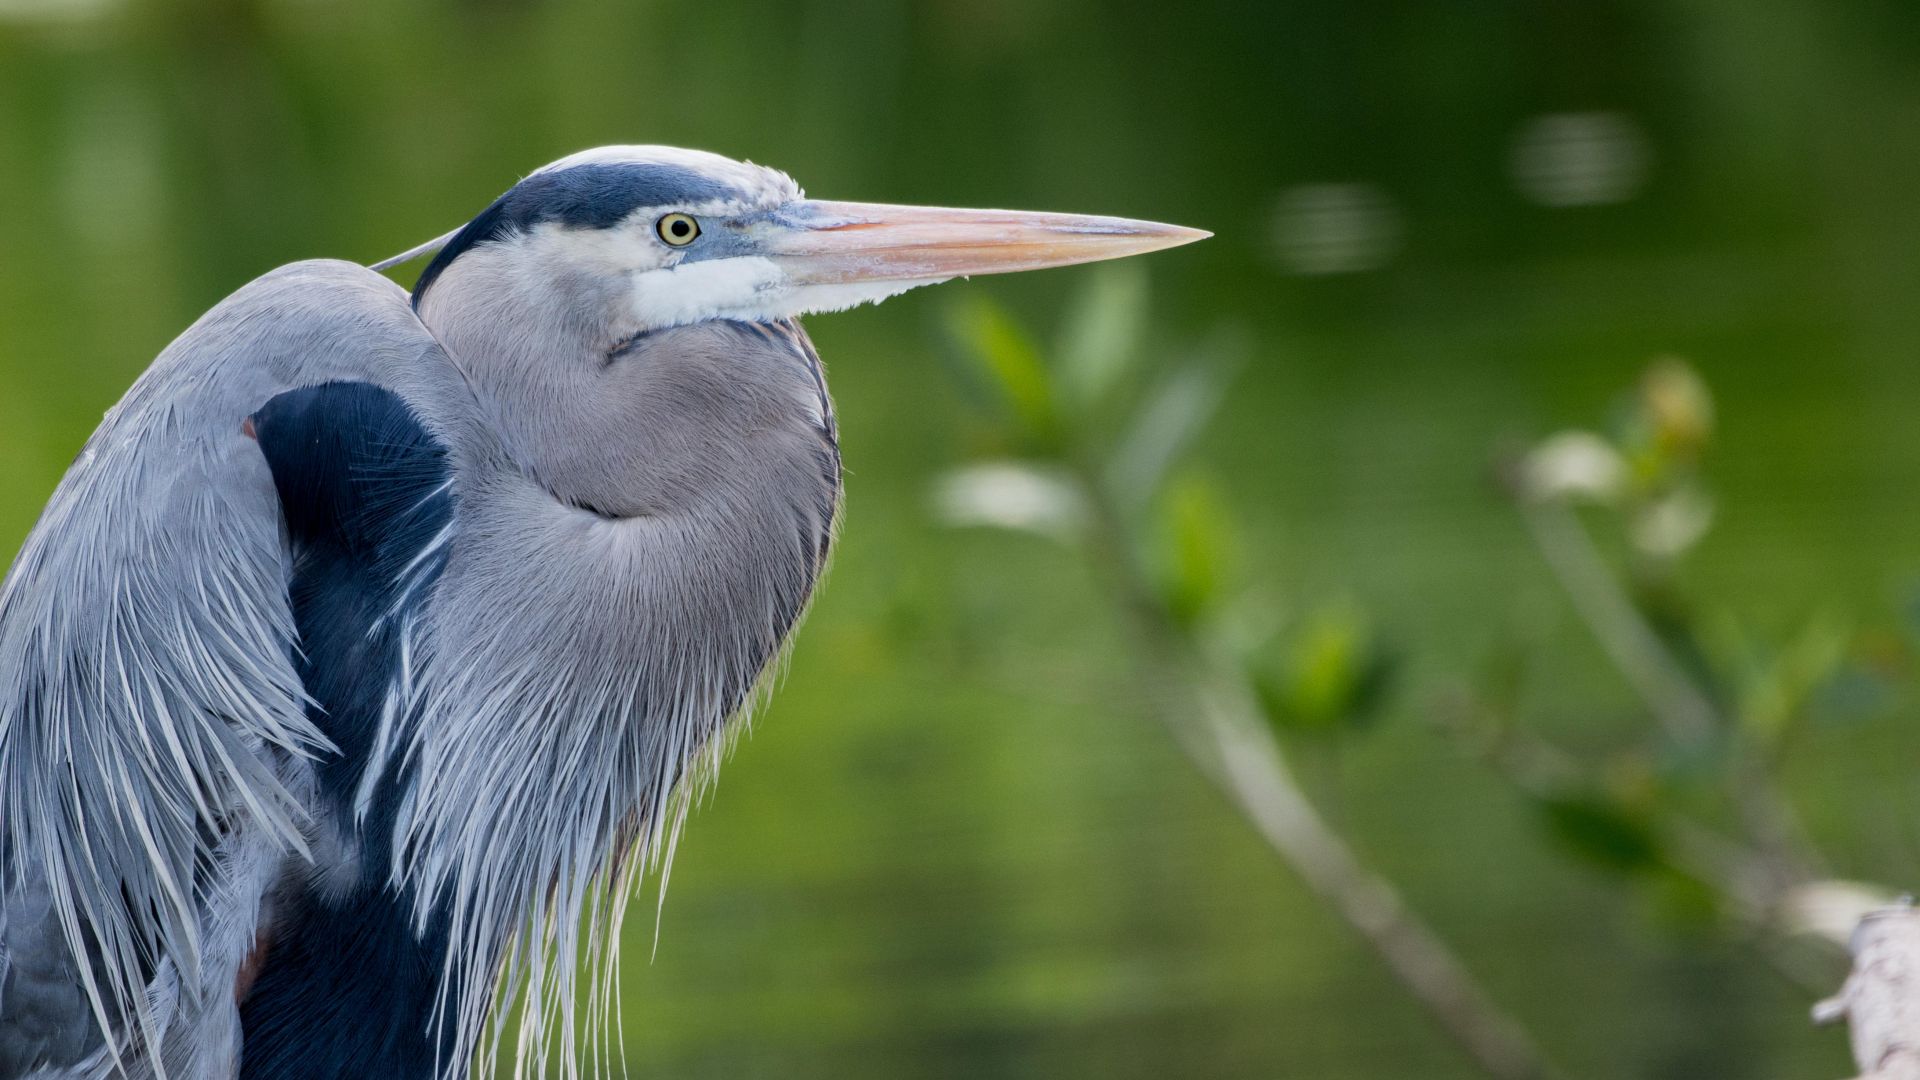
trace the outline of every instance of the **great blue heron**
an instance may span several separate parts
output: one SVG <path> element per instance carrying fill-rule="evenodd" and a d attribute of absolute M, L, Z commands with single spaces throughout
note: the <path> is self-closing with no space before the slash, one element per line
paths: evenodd
<path fill-rule="evenodd" d="M 840 501 L 840 457 L 821 362 L 796 320 L 956 277 L 1112 258 L 1199 240 L 1198 230 L 1114 218 L 812 201 L 783 173 L 705 153 L 659 147 L 610 147 L 569 156 L 524 178 L 464 227 L 399 258 L 433 255 L 410 295 L 368 268 L 333 260 L 294 263 L 240 288 L 175 340 L 108 414 L 56 490 L 0 593 L 0 1078 L 133 1077 L 410 1080 L 461 1075 L 493 1054 L 499 1001 L 525 1002 L 516 1064 L 577 1060 L 575 1002 L 604 1022 L 618 918 L 635 871 L 670 847 L 695 780 L 719 761 L 726 721 L 743 709 L 805 607 L 828 554 Z M 574 959 L 584 951 L 591 977 L 576 987 Z"/>

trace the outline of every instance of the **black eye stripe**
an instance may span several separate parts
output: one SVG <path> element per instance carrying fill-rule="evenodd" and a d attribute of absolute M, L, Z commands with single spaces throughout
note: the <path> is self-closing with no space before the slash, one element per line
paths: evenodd
<path fill-rule="evenodd" d="M 430 262 L 413 287 L 415 303 L 452 260 L 480 245 L 554 220 L 569 228 L 598 229 L 615 227 L 640 208 L 697 205 L 717 201 L 746 199 L 747 191 L 682 166 L 650 162 L 616 163 L 582 164 L 532 175 L 505 193 L 465 227 Z M 692 237 L 674 246 L 682 246 L 699 238 L 698 222 Z"/>

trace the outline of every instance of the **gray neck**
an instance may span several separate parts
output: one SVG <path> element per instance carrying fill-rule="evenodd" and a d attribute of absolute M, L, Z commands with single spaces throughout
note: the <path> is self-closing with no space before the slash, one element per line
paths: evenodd
<path fill-rule="evenodd" d="M 593 885 L 613 858 L 643 862 L 667 851 L 696 776 L 719 762 L 723 721 L 745 707 L 805 607 L 823 566 L 839 501 L 839 457 L 816 355 L 798 326 L 709 322 L 642 336 L 616 351 L 626 329 L 579 316 L 614 304 L 473 287 L 483 279 L 457 273 L 472 255 L 457 261 L 423 299 L 420 314 L 469 381 L 504 456 L 457 454 L 455 497 L 460 528 L 429 613 L 416 725 L 407 754 L 419 764 L 398 824 L 394 862 L 425 904 L 447 903 L 456 955 L 471 959 L 458 985 L 491 988 L 494 964 L 505 963 L 508 992 L 529 991 L 527 1026 L 571 1031 L 576 950 L 602 957 L 611 933 L 595 918 L 582 942 L 583 912 L 617 913 L 622 902 L 595 909 Z M 489 994 L 457 1002 L 463 1040 L 478 1040 Z M 516 927 L 531 935 L 520 944 L 560 961 L 542 977 L 524 952 L 499 952 Z"/>
<path fill-rule="evenodd" d="M 494 430 L 518 465 L 562 501 L 612 517 L 671 517 L 817 486 L 823 435 L 831 444 L 832 424 L 816 357 L 793 323 L 777 335 L 729 322 L 698 323 L 647 334 L 617 315 L 625 307 L 604 281 L 569 274 L 563 267 L 533 278 L 518 263 L 478 251 L 457 261 L 422 299 L 421 316 L 472 384 Z"/>

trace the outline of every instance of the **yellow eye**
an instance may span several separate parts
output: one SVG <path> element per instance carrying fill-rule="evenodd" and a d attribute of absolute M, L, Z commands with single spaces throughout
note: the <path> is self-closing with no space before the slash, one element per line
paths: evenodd
<path fill-rule="evenodd" d="M 656 224 L 656 231 L 661 240 L 672 247 L 683 247 L 693 242 L 700 234 L 699 223 L 692 217 L 683 213 L 670 213 L 660 218 Z"/>

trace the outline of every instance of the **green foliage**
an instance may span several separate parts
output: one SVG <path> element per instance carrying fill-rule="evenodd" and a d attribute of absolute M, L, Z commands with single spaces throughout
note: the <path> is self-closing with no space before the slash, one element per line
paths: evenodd
<path fill-rule="evenodd" d="M 956 490 L 966 496 L 967 509 L 946 514 L 952 521 L 1034 528 L 1031 506 L 1044 490 L 1055 505 L 1083 501 L 1069 490 L 1078 483 L 1101 487 L 1099 494 L 1144 519 L 1138 523 L 1146 540 L 1135 555 L 1150 564 L 1162 604 L 1184 621 L 1198 621 L 1213 610 L 1235 582 L 1237 545 L 1227 499 L 1196 469 L 1170 474 L 1219 403 L 1225 380 L 1217 364 L 1190 363 L 1172 368 L 1130 402 L 1119 397 L 1144 327 L 1145 278 L 1138 269 L 1102 269 L 1074 299 L 1056 358 L 1044 357 L 1027 331 L 991 302 L 976 297 L 949 307 L 948 325 L 977 376 L 991 388 L 1018 447 L 1034 460 L 986 462 L 948 477 L 941 502 L 951 508 Z M 1061 536 L 1064 513 L 1048 513 L 1042 531 Z M 998 479 L 998 485 L 981 485 L 981 478 Z M 999 497 L 997 508 L 983 504 Z"/>
<path fill-rule="evenodd" d="M 1525 692 L 1516 692 L 1512 663 L 1504 661 L 1472 691 L 1491 720 L 1480 728 L 1455 725 L 1536 804 L 1548 833 L 1575 857 L 1631 878 L 1660 912 L 1701 927 L 1735 912 L 1773 932 L 1798 893 L 1819 886 L 1823 857 L 1814 848 L 1780 773 L 1789 740 L 1815 710 L 1852 702 L 1855 709 L 1876 707 L 1874 696 L 1836 692 L 1905 675 L 1905 642 L 1861 634 L 1847 616 L 1824 608 L 1783 635 L 1763 633 L 1742 618 L 1737 603 L 1703 603 L 1687 586 L 1683 565 L 1710 532 L 1714 505 L 1700 474 L 1715 424 L 1713 398 L 1698 374 L 1677 359 L 1654 363 L 1616 411 L 1612 432 L 1567 431 L 1542 441 L 1514 467 L 1516 503 L 1571 602 L 1645 709 L 1645 718 L 1612 753 L 1567 753 L 1524 733 Z M 1659 770 L 1629 770 L 1625 784 L 1615 762 L 1660 762 Z M 1543 785 L 1537 765 L 1550 765 L 1551 781 Z M 1681 834 L 1694 838 L 1684 849 L 1670 842 Z M 1606 558 L 1607 550 L 1624 550 L 1624 563 Z M 1525 755 L 1513 754 L 1513 744 L 1530 739 Z"/>
<path fill-rule="evenodd" d="M 1215 485 L 1197 472 L 1182 473 L 1159 494 L 1156 509 L 1156 543 L 1153 558 L 1163 605 L 1183 623 L 1194 626 L 1217 609 L 1234 580 L 1237 561 L 1237 542 L 1228 507 Z"/>
<path fill-rule="evenodd" d="M 1212 638 L 1247 591 L 1241 540 L 1228 497 L 1208 472 L 1181 463 L 1223 399 L 1234 347 L 1221 345 L 1134 381 L 1145 321 L 1147 278 L 1137 266 L 1102 267 L 1071 302 L 1055 357 L 1040 355 L 1028 334 L 997 307 L 978 299 L 951 308 L 948 322 L 979 376 L 991 386 L 1030 461 L 985 461 L 951 472 L 937 489 L 936 507 L 951 524 L 991 526 L 1032 532 L 1077 544 L 1086 538 L 1081 527 L 1091 505 L 1110 504 L 1129 534 L 1127 558 L 1140 560 L 1154 605 L 1188 634 Z M 1356 728 L 1376 714 L 1385 697 L 1393 666 L 1364 613 L 1351 603 L 1314 608 L 1300 624 L 1267 634 L 1243 656 L 1249 683 L 1276 731 L 1320 733 Z M 1147 385 L 1131 394 L 1121 392 L 1137 380 Z"/>
<path fill-rule="evenodd" d="M 1038 347 L 1022 327 L 1000 307 L 981 295 L 969 293 L 966 299 L 949 307 L 948 329 L 1001 404 L 1019 436 L 1037 449 L 1049 450 L 1057 448 L 1061 423 L 1052 376 L 1044 364 Z"/>
<path fill-rule="evenodd" d="M 1533 731 L 1530 714 L 1544 702 L 1532 680 L 1539 643 L 1520 636 L 1465 679 L 1459 693 L 1428 707 L 1449 718 L 1441 727 L 1498 770 L 1533 809 L 1547 844 L 1623 883 L 1663 924 L 1694 930 L 1781 919 L 1796 891 L 1814 887 L 1822 860 L 1811 848 L 1777 772 L 1789 737 L 1875 654 L 1878 675 L 1911 662 L 1911 647 L 1869 654 L 1849 618 L 1823 611 L 1784 635 L 1764 634 L 1742 620 L 1735 605 L 1703 602 L 1689 587 L 1683 564 L 1708 536 L 1716 510 L 1700 469 L 1716 423 L 1712 395 L 1689 366 L 1672 359 L 1656 362 L 1621 402 L 1607 431 L 1569 430 L 1543 440 L 1507 469 L 1516 506 L 1568 596 L 1567 610 L 1584 621 L 1643 708 L 1642 722 L 1608 733 L 1611 745 L 1568 752 Z M 1137 369 L 1145 285 L 1137 276 L 1098 275 L 1075 301 L 1055 356 L 1044 356 L 1006 315 L 978 301 L 955 312 L 953 324 L 1020 431 L 1016 441 L 1034 460 L 979 463 L 950 475 L 941 500 L 949 520 L 1039 532 L 1092 555 L 1106 538 L 1126 565 L 1120 575 L 1163 636 L 1246 693 L 1266 727 L 1283 741 L 1322 739 L 1362 730 L 1382 709 L 1398 667 L 1368 612 L 1352 602 L 1310 605 L 1291 615 L 1247 577 L 1244 542 L 1220 482 L 1186 459 L 1224 396 L 1228 365 L 1190 359 L 1153 371 Z"/>
<path fill-rule="evenodd" d="M 1703 602 L 1689 587 L 1683 564 L 1711 532 L 1716 507 L 1701 473 L 1716 421 L 1712 395 L 1693 369 L 1671 358 L 1654 364 L 1616 410 L 1607 431 L 1571 430 L 1544 439 L 1507 470 L 1516 506 L 1568 596 L 1567 610 L 1584 621 L 1644 710 L 1637 723 L 1606 732 L 1611 744 L 1566 751 L 1532 730 L 1532 711 L 1564 703 L 1532 683 L 1540 642 L 1517 636 L 1432 710 L 1448 717 L 1441 726 L 1508 779 L 1535 814 L 1545 843 L 1630 888 L 1648 913 L 1669 927 L 1707 933 L 1738 924 L 1776 938 L 1798 892 L 1820 885 L 1820 866 L 1778 775 L 1784 745 L 1838 685 L 1858 676 L 1865 651 L 1851 619 L 1823 611 L 1784 635 L 1765 635 L 1742 620 L 1735 605 Z M 1015 528 L 1065 540 L 1071 550 L 1097 555 L 1104 537 L 1125 564 L 1117 579 L 1160 636 L 1252 700 L 1250 714 L 1285 746 L 1362 731 L 1382 710 L 1399 667 L 1368 612 L 1350 601 L 1286 610 L 1249 577 L 1243 539 L 1220 481 L 1186 459 L 1226 393 L 1228 364 L 1188 359 L 1149 371 L 1138 366 L 1145 284 L 1136 274 L 1098 275 L 1075 300 L 1055 354 L 1044 357 L 1004 314 L 979 302 L 955 313 L 953 323 L 1020 430 L 1017 442 L 1035 460 L 987 462 L 956 471 L 944 487 L 948 520 Z M 1912 661 L 1904 638 L 1898 650 L 1879 650 L 1878 675 Z"/>
<path fill-rule="evenodd" d="M 1855 633 L 1852 625 L 1834 613 L 1824 613 L 1806 621 L 1796 633 L 1777 646 L 1754 640 L 1734 625 L 1727 633 L 1737 639 L 1725 647 L 1736 665 L 1737 714 L 1745 735 L 1764 751 L 1774 749 L 1803 721 L 1822 690 L 1841 677 L 1854 654 Z"/>
<path fill-rule="evenodd" d="M 1254 667 L 1255 685 L 1270 721 L 1282 732 L 1331 733 L 1356 729 L 1377 717 L 1392 684 L 1395 667 L 1392 656 L 1379 641 L 1363 610 L 1349 602 L 1318 607 L 1276 644 L 1275 657 Z"/>
<path fill-rule="evenodd" d="M 1633 808 L 1600 792 L 1589 790 L 1571 790 L 1538 797 L 1535 803 L 1550 834 L 1571 853 L 1605 869 L 1625 873 L 1659 870 L 1667 862 L 1653 823 L 1643 808 Z"/>

